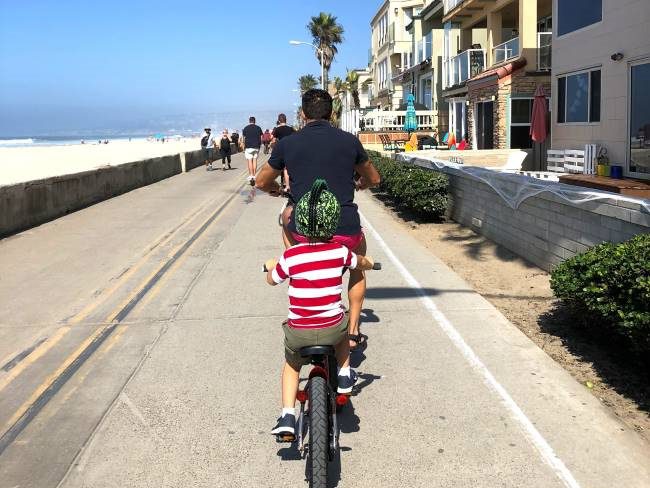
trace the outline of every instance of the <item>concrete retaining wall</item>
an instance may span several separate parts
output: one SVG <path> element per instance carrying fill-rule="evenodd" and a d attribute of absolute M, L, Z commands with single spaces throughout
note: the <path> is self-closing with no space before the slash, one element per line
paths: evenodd
<path fill-rule="evenodd" d="M 49 178 L 0 187 L 0 237 L 4 237 L 51 220 L 82 208 L 140 187 L 145 186 L 188 170 L 203 164 L 201 150 L 154 158 L 113 166 L 108 166 L 80 173 Z"/>
<path fill-rule="evenodd" d="M 613 193 L 599 192 L 606 198 L 578 203 L 568 201 L 552 193 L 544 191 L 526 199 L 516 208 L 512 208 L 491 186 L 463 172 L 446 167 L 441 170 L 449 176 L 451 200 L 449 215 L 453 220 L 472 229 L 476 232 L 503 246 L 541 268 L 549 271 L 560 262 L 604 241 L 620 242 L 642 233 L 650 233 L 650 202 L 641 200 L 621 200 Z M 502 179 L 499 187 L 510 195 L 516 195 L 530 179 L 520 175 L 502 173 L 496 177 Z M 577 187 L 551 182 L 544 182 L 556 190 L 576 191 Z"/>

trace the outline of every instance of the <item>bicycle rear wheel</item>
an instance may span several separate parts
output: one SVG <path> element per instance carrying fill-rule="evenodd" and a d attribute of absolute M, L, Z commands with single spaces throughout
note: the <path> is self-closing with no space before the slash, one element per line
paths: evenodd
<path fill-rule="evenodd" d="M 329 456 L 329 414 L 326 379 L 322 377 L 316 376 L 310 380 L 309 387 L 309 400 L 310 404 L 309 411 L 309 458 L 308 462 L 311 474 L 310 484 L 310 488 L 327 488 L 327 468 Z"/>

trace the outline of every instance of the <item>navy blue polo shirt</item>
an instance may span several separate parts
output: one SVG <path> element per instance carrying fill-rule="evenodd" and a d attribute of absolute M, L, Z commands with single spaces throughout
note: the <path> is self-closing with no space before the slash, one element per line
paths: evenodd
<path fill-rule="evenodd" d="M 337 198 L 341 205 L 341 217 L 336 235 L 356 235 L 361 231 L 360 220 L 357 207 L 354 203 L 355 183 L 354 179 L 356 166 L 369 160 L 368 156 L 359 140 L 352 134 L 331 126 L 329 122 L 323 120 L 311 122 L 290 137 L 283 138 L 276 144 L 268 161 L 269 166 L 277 170 L 288 169 L 291 190 L 296 202 L 311 189 L 313 183 L 318 177 L 326 180 L 330 190 Z M 294 219 L 290 219 L 289 230 L 296 232 Z"/>

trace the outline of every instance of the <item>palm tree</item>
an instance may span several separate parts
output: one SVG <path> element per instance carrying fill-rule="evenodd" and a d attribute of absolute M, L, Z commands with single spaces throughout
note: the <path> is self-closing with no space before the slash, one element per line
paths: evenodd
<path fill-rule="evenodd" d="M 336 45 L 342 43 L 344 30 L 342 26 L 337 23 L 337 17 L 325 12 L 321 12 L 318 16 L 311 17 L 311 20 L 307 26 L 312 36 L 314 45 L 317 45 L 322 52 L 324 72 L 324 81 L 323 85 L 327 90 L 328 84 L 328 76 L 330 67 L 334 58 L 338 51 Z M 321 53 L 317 51 L 316 55 L 320 63 Z"/>
<path fill-rule="evenodd" d="M 346 79 L 346 83 L 350 90 L 352 95 L 355 108 L 358 109 L 360 108 L 360 102 L 358 84 L 359 76 L 357 72 L 353 70 L 347 70 Z"/>
<path fill-rule="evenodd" d="M 340 77 L 336 76 L 333 80 L 333 84 L 337 96 L 340 93 L 345 90 L 346 86 L 345 87 L 345 82 Z"/>
<path fill-rule="evenodd" d="M 318 82 L 316 78 L 310 74 L 301 76 L 298 80 L 298 84 L 301 94 L 303 94 L 307 91 L 315 88 L 318 86 Z"/>

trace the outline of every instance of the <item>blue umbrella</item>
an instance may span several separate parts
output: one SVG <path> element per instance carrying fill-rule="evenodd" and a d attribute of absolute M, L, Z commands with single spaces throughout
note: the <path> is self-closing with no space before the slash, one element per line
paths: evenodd
<path fill-rule="evenodd" d="M 404 126 L 404 130 L 409 134 L 417 129 L 418 127 L 415 108 L 414 104 L 415 98 L 412 93 L 407 96 L 407 104 L 405 122 Z"/>

